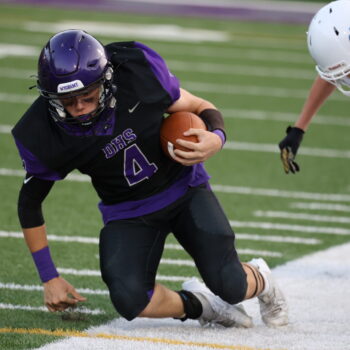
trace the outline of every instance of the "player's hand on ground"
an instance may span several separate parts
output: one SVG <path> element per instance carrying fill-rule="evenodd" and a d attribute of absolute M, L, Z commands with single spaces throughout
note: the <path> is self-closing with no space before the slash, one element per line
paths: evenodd
<path fill-rule="evenodd" d="M 295 127 L 291 127 L 289 126 L 286 131 L 287 135 L 279 144 L 279 146 L 281 153 L 280 155 L 284 170 L 287 175 L 290 172 L 295 173 L 299 171 L 300 169 L 299 165 L 295 162 L 295 158 L 299 147 L 302 141 L 304 132 L 302 129 Z"/>
<path fill-rule="evenodd" d="M 183 134 L 186 136 L 196 135 L 199 141 L 196 143 L 179 139 L 176 142 L 180 145 L 187 148 L 190 151 L 183 151 L 179 149 L 175 149 L 174 152 L 176 156 L 175 160 L 179 162 L 184 165 L 188 166 L 203 162 L 212 156 L 219 151 L 222 147 L 222 142 L 220 137 L 215 133 L 204 130 L 191 128 Z"/>
<path fill-rule="evenodd" d="M 44 284 L 44 302 L 47 308 L 52 312 L 59 311 L 63 311 L 68 308 L 76 306 L 78 302 L 86 301 L 86 298 L 82 296 L 75 290 L 73 286 L 61 277 L 57 277 L 45 283 Z"/>

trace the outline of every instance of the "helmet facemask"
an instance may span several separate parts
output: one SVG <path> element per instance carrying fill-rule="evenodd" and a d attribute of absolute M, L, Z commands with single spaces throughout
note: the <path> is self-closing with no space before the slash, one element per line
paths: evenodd
<path fill-rule="evenodd" d="M 329 80 L 329 82 L 336 86 L 339 91 L 346 96 L 350 97 L 350 79 L 349 75 L 344 77 L 340 79 L 334 80 L 333 81 Z"/>
<path fill-rule="evenodd" d="M 336 87 L 340 92 L 346 96 L 350 96 L 350 66 L 347 66 L 345 63 L 337 65 L 337 69 L 334 73 L 330 71 L 332 70 L 324 71 L 317 65 L 316 66 L 316 70 L 321 78 L 336 86 Z"/>
<path fill-rule="evenodd" d="M 85 127 L 89 127 L 97 121 L 99 114 L 107 108 L 114 108 L 116 101 L 113 94 L 117 88 L 112 83 L 113 71 L 112 67 L 108 67 L 103 79 L 88 86 L 81 89 L 75 90 L 68 93 L 61 94 L 57 93 L 57 94 L 48 93 L 40 89 L 41 95 L 48 99 L 50 106 L 50 113 L 54 120 L 57 122 L 73 125 L 80 125 Z M 89 113 L 77 116 L 71 116 L 64 106 L 62 102 L 65 99 L 69 99 L 86 94 L 98 88 L 99 90 L 99 96 L 97 108 Z"/>

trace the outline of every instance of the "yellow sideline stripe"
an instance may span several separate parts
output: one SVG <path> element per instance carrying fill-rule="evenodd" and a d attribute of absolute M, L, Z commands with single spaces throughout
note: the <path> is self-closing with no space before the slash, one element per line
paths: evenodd
<path fill-rule="evenodd" d="M 243 350 L 272 350 L 265 348 L 266 349 L 236 345 L 228 345 L 211 343 L 195 342 L 189 342 L 178 340 L 162 338 L 140 337 L 135 337 L 120 335 L 114 335 L 99 333 L 101 334 L 90 334 L 85 332 L 61 330 L 59 329 L 51 331 L 52 330 L 41 329 L 37 328 L 33 329 L 17 328 L 0 328 L 0 333 L 25 334 L 30 334 L 45 335 L 61 337 L 76 337 L 95 338 L 99 338 L 115 340 L 137 341 L 155 343 L 161 343 L 171 345 L 179 345 L 190 346 L 205 347 L 215 349 Z"/>

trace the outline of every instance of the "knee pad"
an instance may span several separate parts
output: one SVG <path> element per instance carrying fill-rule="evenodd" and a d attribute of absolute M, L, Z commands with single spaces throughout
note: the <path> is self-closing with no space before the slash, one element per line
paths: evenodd
<path fill-rule="evenodd" d="M 220 294 L 218 294 L 222 299 L 231 304 L 236 304 L 244 300 L 246 294 L 247 288 L 247 281 L 246 274 L 240 262 L 238 261 L 225 266 L 224 266 L 221 272 L 221 280 L 222 290 Z"/>
<path fill-rule="evenodd" d="M 122 280 L 117 279 L 112 282 L 105 281 L 109 289 L 110 295 L 111 300 L 116 310 L 119 314 L 125 318 L 130 321 L 139 315 L 146 307 L 150 300 L 148 296 L 146 288 L 143 287 L 142 284 L 137 281 L 131 279 L 120 281 Z"/>
<path fill-rule="evenodd" d="M 213 292 L 215 294 L 230 304 L 236 304 L 244 300 L 246 294 L 247 286 L 247 280 L 245 272 L 240 262 L 238 261 L 232 261 L 224 265 L 221 269 L 219 273 L 213 274 L 212 272 L 211 276 L 202 277 L 207 285 Z"/>

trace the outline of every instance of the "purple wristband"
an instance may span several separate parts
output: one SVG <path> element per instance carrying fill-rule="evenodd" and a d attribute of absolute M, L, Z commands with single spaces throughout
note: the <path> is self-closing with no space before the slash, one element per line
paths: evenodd
<path fill-rule="evenodd" d="M 32 254 L 35 264 L 39 274 L 40 278 L 43 283 L 48 281 L 54 278 L 59 276 L 59 275 L 53 262 L 51 258 L 50 250 L 48 246 L 46 246 L 40 250 L 33 253 Z"/>
<path fill-rule="evenodd" d="M 222 143 L 222 147 L 223 147 L 226 141 L 225 133 L 220 129 L 216 129 L 212 131 L 214 132 L 213 133 L 217 134 L 221 139 Z"/>

